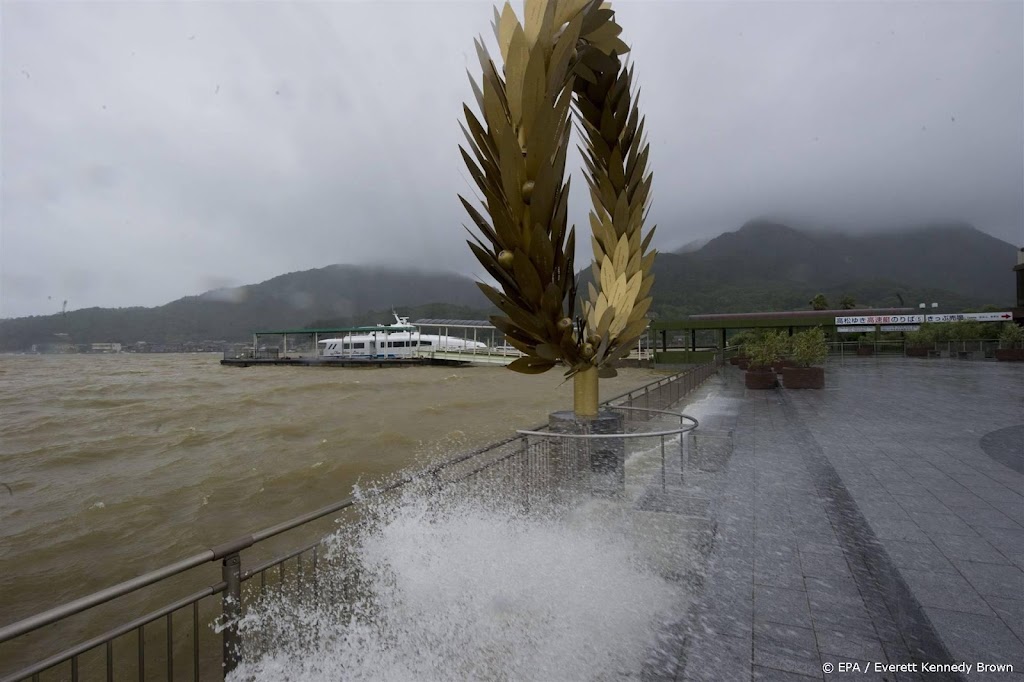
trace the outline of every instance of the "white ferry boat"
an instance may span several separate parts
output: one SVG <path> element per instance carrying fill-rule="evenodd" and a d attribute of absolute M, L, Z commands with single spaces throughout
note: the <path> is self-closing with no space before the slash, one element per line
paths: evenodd
<path fill-rule="evenodd" d="M 423 351 L 458 351 L 462 352 L 486 349 L 485 343 L 452 336 L 421 333 L 418 328 L 410 324 L 407 317 L 400 317 L 394 313 L 396 323 L 391 325 L 382 325 L 338 338 L 321 339 L 318 343 L 322 346 L 320 353 L 321 357 L 366 358 L 394 358 L 409 357 Z"/>

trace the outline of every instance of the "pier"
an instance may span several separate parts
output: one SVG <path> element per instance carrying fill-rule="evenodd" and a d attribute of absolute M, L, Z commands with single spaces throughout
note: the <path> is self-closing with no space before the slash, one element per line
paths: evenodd
<path fill-rule="evenodd" d="M 959 680 L 962 674 L 941 666 L 986 663 L 985 680 L 1020 680 L 1024 665 L 1024 426 L 1020 409 L 1024 369 L 1007 363 L 940 362 L 924 366 L 909 359 L 852 359 L 828 365 L 829 388 L 823 391 L 746 391 L 739 371 L 725 369 L 693 395 L 686 410 L 702 422 L 676 487 L 658 499 L 661 511 L 676 515 L 679 530 L 702 529 L 688 545 L 686 556 L 702 558 L 692 575 L 698 585 L 691 608 L 661 629 L 661 644 L 648 662 L 647 680 L 829 680 L 855 674 L 869 680 Z"/>

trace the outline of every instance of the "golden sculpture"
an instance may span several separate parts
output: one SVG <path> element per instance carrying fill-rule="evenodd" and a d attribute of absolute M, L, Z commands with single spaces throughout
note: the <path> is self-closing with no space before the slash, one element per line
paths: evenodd
<path fill-rule="evenodd" d="M 517 372 L 542 373 L 561 363 L 575 380 L 575 414 L 588 417 L 598 413 L 597 377 L 615 376 L 611 363 L 627 354 L 646 327 L 655 252 L 648 248 L 654 229 L 641 236 L 652 176 L 646 170 L 648 150 L 635 98 L 631 92 L 632 70 L 624 68 L 620 57 L 629 49 L 618 37 L 621 31 L 608 4 L 592 0 L 526 0 L 522 24 L 509 3 L 495 17 L 494 28 L 504 65 L 500 72 L 480 40 L 474 41 L 484 74 L 480 85 L 470 78 L 482 120 L 466 105 L 464 131 L 471 153 L 460 147 L 464 161 L 483 196 L 484 213 L 459 196 L 483 238 L 471 232 L 470 248 L 502 290 L 480 283 L 481 289 L 503 314 L 490 318 L 510 344 L 526 354 L 508 366 Z M 564 176 L 573 116 L 584 139 L 583 153 L 593 205 L 590 215 L 594 256 L 592 284 L 588 284 L 581 317 L 575 317 L 577 290 L 574 267 L 575 232 L 566 219 L 569 185 Z"/>

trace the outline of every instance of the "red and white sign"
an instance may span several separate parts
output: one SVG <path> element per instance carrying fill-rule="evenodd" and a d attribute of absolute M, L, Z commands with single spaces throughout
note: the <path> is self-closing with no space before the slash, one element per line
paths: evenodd
<path fill-rule="evenodd" d="M 1001 312 L 965 313 L 953 314 L 937 314 L 927 315 L 926 322 L 944 322 L 967 321 L 989 322 L 1008 321 L 1012 321 L 1012 313 L 1004 311 Z"/>
<path fill-rule="evenodd" d="M 895 324 L 911 324 L 925 322 L 925 315 L 915 314 L 908 315 L 889 315 L 869 316 L 835 317 L 835 325 L 872 325 Z"/>

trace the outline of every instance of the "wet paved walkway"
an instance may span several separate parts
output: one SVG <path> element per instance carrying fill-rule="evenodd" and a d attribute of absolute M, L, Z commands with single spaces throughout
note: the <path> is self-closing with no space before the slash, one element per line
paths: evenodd
<path fill-rule="evenodd" d="M 727 366 L 691 399 L 684 410 L 702 422 L 689 447 L 683 474 L 666 493 L 678 509 L 692 508 L 702 500 L 715 537 L 691 611 L 667 630 L 645 677 L 658 680 L 941 680 L 968 679 L 1024 681 L 1024 479 L 1020 469 L 1024 446 L 1015 436 L 1024 422 L 1024 366 L 987 362 L 904 359 L 857 359 L 829 365 L 825 391 L 746 391 L 740 371 Z M 922 671 L 921 663 L 960 663 L 972 666 L 968 673 Z M 977 663 L 1013 665 L 1014 674 L 977 671 Z M 902 671 L 877 667 L 913 664 Z"/>

